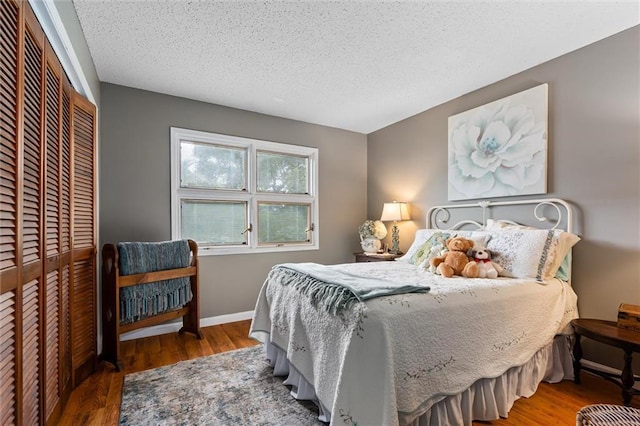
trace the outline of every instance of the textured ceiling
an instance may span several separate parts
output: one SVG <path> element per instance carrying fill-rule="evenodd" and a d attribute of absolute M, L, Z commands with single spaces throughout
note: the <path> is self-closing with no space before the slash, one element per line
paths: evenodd
<path fill-rule="evenodd" d="M 94 0 L 73 0 L 101 81 L 194 99 L 267 114 L 365 133 L 371 132 L 457 97 L 636 25 L 640 22 L 640 5 L 637 1 L 615 2 L 431 1 L 427 2 L 385 1 L 242 1 L 152 0 L 148 1 Z"/>

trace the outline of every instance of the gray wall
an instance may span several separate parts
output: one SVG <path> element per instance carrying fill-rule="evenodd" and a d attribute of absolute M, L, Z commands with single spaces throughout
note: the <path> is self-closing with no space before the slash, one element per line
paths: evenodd
<path fill-rule="evenodd" d="M 315 125 L 104 83 L 101 87 L 100 176 L 99 191 L 100 211 L 100 243 L 124 241 L 157 241 L 170 239 L 170 126 L 314 147 L 319 149 L 320 250 L 282 253 L 212 256 L 202 257 L 200 279 L 202 318 L 253 310 L 258 292 L 271 266 L 284 262 L 299 262 L 340 263 L 353 261 L 353 252 L 359 248 L 357 228 L 366 219 L 367 168 L 366 135 Z"/>
<path fill-rule="evenodd" d="M 450 116 L 538 85 L 549 82 L 549 142 L 548 195 L 567 199 L 577 207 L 579 232 L 583 239 L 574 249 L 573 286 L 579 297 L 580 316 L 615 320 L 619 303 L 640 303 L 640 27 L 636 27 L 441 105 L 425 112 L 368 135 L 368 212 L 371 217 L 379 215 L 384 201 L 402 199 L 411 203 L 413 223 L 401 223 L 401 248 L 407 249 L 414 229 L 425 225 L 424 213 L 432 205 L 447 203 L 447 120 Z M 585 345 L 585 358 L 621 368 L 621 353 L 587 341 Z"/>

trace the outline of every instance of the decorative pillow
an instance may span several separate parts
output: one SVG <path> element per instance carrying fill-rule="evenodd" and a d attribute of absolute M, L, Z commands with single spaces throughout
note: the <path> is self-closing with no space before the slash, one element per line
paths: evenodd
<path fill-rule="evenodd" d="M 555 276 L 563 260 L 573 245 L 581 239 L 576 235 L 558 230 L 516 229 L 493 230 L 486 247 L 493 252 L 492 260 L 504 268 L 503 276 L 518 278 L 534 278 L 541 282 Z"/>
<path fill-rule="evenodd" d="M 413 265 L 422 266 L 425 261 L 428 262 L 432 258 L 438 255 L 445 247 L 446 240 L 450 237 L 450 233 L 435 232 L 427 241 L 423 243 L 413 256 Z"/>
<path fill-rule="evenodd" d="M 408 263 L 413 264 L 413 257 L 416 252 L 433 234 L 441 231 L 436 229 L 418 229 L 415 234 L 413 243 L 412 244 L 404 255 L 394 260 Z"/>

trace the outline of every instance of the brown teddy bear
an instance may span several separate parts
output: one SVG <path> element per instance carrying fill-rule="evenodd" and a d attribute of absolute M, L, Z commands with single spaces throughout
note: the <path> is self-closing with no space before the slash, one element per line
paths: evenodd
<path fill-rule="evenodd" d="M 446 242 L 447 252 L 440 256 L 434 258 L 429 262 L 441 275 L 448 278 L 454 275 L 460 275 L 469 278 L 477 278 L 479 273 L 477 263 L 467 256 L 467 251 L 473 248 L 474 242 L 463 237 L 451 237 Z"/>

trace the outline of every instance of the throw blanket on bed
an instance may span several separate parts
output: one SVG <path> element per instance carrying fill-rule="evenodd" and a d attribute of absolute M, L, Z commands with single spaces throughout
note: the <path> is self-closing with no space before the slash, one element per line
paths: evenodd
<path fill-rule="evenodd" d="M 155 314 L 181 308 L 191 300 L 192 296 L 189 277 L 173 279 L 126 287 L 120 289 L 120 320 L 122 324 L 130 323 Z M 188 267 L 190 263 L 190 250 L 187 240 L 154 243 L 136 242 L 119 243 L 117 247 L 119 255 L 119 267 L 121 275 L 130 275 L 179 268 Z"/>
<path fill-rule="evenodd" d="M 310 299 L 311 304 L 315 307 L 320 306 L 326 311 L 335 315 L 340 315 L 346 310 L 350 309 L 355 303 L 378 297 L 409 293 L 429 292 L 430 288 L 425 285 L 410 284 L 367 277 L 350 273 L 323 265 L 314 263 L 288 263 L 273 266 L 269 279 L 276 279 L 283 285 L 291 285 Z"/>

